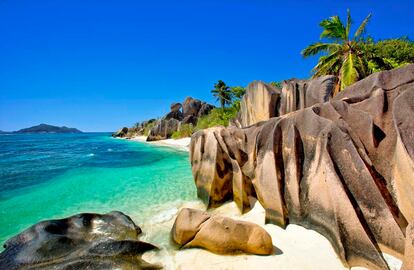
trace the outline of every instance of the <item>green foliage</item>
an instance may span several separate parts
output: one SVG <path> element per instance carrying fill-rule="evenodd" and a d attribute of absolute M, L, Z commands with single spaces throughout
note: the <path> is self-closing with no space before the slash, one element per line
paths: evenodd
<path fill-rule="evenodd" d="M 217 99 L 220 103 L 222 108 L 225 108 L 226 103 L 227 104 L 231 104 L 232 98 L 232 93 L 230 87 L 229 87 L 221 80 L 220 80 L 215 84 L 214 85 L 214 89 L 210 91 Z"/>
<path fill-rule="evenodd" d="M 338 16 L 334 16 L 322 21 L 320 25 L 323 29 L 320 38 L 331 42 L 317 42 L 310 45 L 302 51 L 302 56 L 307 57 L 322 54 L 319 59 L 318 63 L 313 70 L 313 77 L 325 75 L 336 75 L 338 79 L 337 91 L 341 90 L 345 87 L 363 78 L 369 74 L 367 55 L 367 51 L 362 36 L 371 17 L 370 13 L 360 25 L 351 39 L 350 30 L 352 22 L 351 16 L 348 9 L 346 25 L 344 25 Z"/>
<path fill-rule="evenodd" d="M 229 122 L 232 118 L 236 117 L 238 110 L 234 107 L 231 107 L 227 108 L 216 108 L 212 110 L 211 111 L 208 115 L 201 117 L 198 121 L 195 130 L 199 130 L 204 129 L 211 127 L 218 126 L 228 126 Z"/>
<path fill-rule="evenodd" d="M 241 99 L 245 93 L 246 91 L 246 89 L 244 87 L 240 86 L 234 86 L 236 87 L 231 87 L 231 91 L 233 98 L 237 99 Z"/>
<path fill-rule="evenodd" d="M 148 136 L 150 132 L 151 129 L 155 126 L 156 122 L 157 121 L 151 121 L 153 122 L 149 122 L 144 126 L 143 130 L 143 134 L 144 136 Z"/>
<path fill-rule="evenodd" d="M 246 93 L 246 89 L 244 87 L 240 86 L 234 86 L 236 87 L 231 87 L 232 99 L 232 101 L 230 105 L 233 109 L 238 111 L 240 108 L 240 101 L 245 93 Z"/>
<path fill-rule="evenodd" d="M 195 130 L 192 124 L 185 124 L 181 125 L 179 130 L 174 132 L 171 137 L 174 139 L 178 139 L 182 138 L 189 137 L 193 134 Z"/>
<path fill-rule="evenodd" d="M 270 84 L 271 85 L 276 88 L 282 88 L 282 82 L 279 82 L 274 81 L 270 82 Z"/>
<path fill-rule="evenodd" d="M 414 63 L 414 42 L 406 37 L 395 39 L 388 39 L 379 41 L 375 43 L 372 38 L 368 39 L 366 42 L 366 49 L 370 54 L 372 56 L 368 64 L 371 72 L 375 72 L 384 70 L 388 70 L 400 67 L 409 63 Z"/>

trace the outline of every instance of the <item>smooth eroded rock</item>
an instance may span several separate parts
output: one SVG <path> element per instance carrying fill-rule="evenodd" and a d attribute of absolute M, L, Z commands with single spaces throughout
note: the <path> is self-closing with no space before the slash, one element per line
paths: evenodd
<path fill-rule="evenodd" d="M 181 210 L 175 221 L 171 234 L 174 241 L 181 246 L 188 248 L 193 247 L 200 247 L 219 254 L 233 254 L 242 252 L 245 253 L 263 255 L 269 255 L 273 253 L 273 246 L 271 237 L 263 228 L 256 224 L 248 222 L 235 220 L 230 218 L 218 216 L 210 216 L 205 212 L 198 210 L 185 208 Z"/>
<path fill-rule="evenodd" d="M 34 225 L 4 243 L 5 250 L 0 254 L 0 269 L 16 270 L 22 269 L 95 269 L 159 269 L 159 267 L 150 264 L 141 259 L 141 255 L 147 251 L 157 249 L 152 245 L 138 240 L 141 229 L 127 216 L 120 212 L 112 212 L 103 215 L 88 213 L 79 214 L 63 219 L 43 221 Z"/>
<path fill-rule="evenodd" d="M 200 131 L 191 136 L 190 158 L 198 196 L 210 207 L 217 207 L 232 198 L 242 212 L 250 210 L 249 196 L 256 197 L 266 210 L 266 221 L 282 226 L 293 223 L 315 230 L 327 238 L 346 267 L 361 266 L 371 269 L 389 269 L 381 252 L 390 253 L 402 258 L 404 254 L 406 238 L 404 233 L 408 223 L 414 219 L 414 165 L 412 151 L 414 144 L 413 106 L 414 94 L 414 64 L 398 69 L 374 74 L 356 83 L 325 103 L 318 103 L 308 107 L 307 98 L 301 103 L 299 96 L 306 97 L 306 93 L 296 92 L 296 98 L 292 98 L 283 109 L 284 115 L 243 128 L 229 127 L 217 127 Z M 312 95 L 312 103 L 325 98 L 329 92 L 331 82 L 321 78 L 321 92 L 316 88 L 316 93 L 326 93 L 321 95 Z M 291 86 L 297 90 L 303 86 Z"/>

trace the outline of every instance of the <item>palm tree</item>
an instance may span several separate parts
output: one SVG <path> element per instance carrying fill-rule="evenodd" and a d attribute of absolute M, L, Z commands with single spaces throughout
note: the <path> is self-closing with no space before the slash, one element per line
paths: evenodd
<path fill-rule="evenodd" d="M 321 40 L 324 38 L 332 42 L 317 42 L 310 45 L 302 51 L 302 56 L 307 57 L 316 55 L 323 53 L 313 71 L 313 77 L 325 75 L 336 75 L 338 79 L 335 93 L 343 89 L 347 86 L 369 75 L 368 62 L 364 44 L 362 38 L 366 27 L 371 17 L 371 13 L 366 17 L 351 38 L 350 31 L 352 21 L 349 9 L 347 10 L 347 21 L 345 26 L 337 15 L 322 21 L 320 24 L 323 30 L 320 36 Z"/>
<path fill-rule="evenodd" d="M 217 80 L 219 81 L 215 84 L 214 85 L 214 89 L 210 92 L 214 94 L 212 95 L 217 98 L 217 99 L 220 103 L 222 108 L 224 108 L 226 104 L 230 104 L 231 102 L 232 97 L 232 93 L 230 89 L 222 80 Z"/>

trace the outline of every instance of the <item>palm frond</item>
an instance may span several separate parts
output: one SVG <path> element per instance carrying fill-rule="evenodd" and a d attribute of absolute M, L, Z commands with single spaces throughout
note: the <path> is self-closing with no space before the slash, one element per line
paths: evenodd
<path fill-rule="evenodd" d="M 354 38 L 357 38 L 362 35 L 365 31 L 365 29 L 371 18 L 371 14 L 369 14 L 363 21 L 357 30 L 354 35 Z"/>
<path fill-rule="evenodd" d="M 349 39 L 350 31 L 351 26 L 353 22 L 352 21 L 350 11 L 351 10 L 347 9 L 347 18 L 346 33 L 346 40 L 348 40 Z"/>
<path fill-rule="evenodd" d="M 324 20 L 320 23 L 320 26 L 324 29 L 320 36 L 321 40 L 323 38 L 328 38 L 338 40 L 346 40 L 346 30 L 339 17 L 337 16 L 333 16 L 328 19 Z"/>
<path fill-rule="evenodd" d="M 310 45 L 301 52 L 301 54 L 305 57 L 316 55 L 322 52 L 331 52 L 340 48 L 340 45 L 339 44 L 331 43 L 325 43 L 317 42 Z"/>
<path fill-rule="evenodd" d="M 348 53 L 348 54 L 345 58 L 341 68 L 341 90 L 357 81 L 357 80 L 359 76 L 355 63 L 354 58 L 355 57 L 352 53 Z"/>

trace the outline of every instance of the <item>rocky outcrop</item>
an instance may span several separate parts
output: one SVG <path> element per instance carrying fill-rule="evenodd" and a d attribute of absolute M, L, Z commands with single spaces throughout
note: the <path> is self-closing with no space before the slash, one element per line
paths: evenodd
<path fill-rule="evenodd" d="M 79 214 L 64 219 L 43 221 L 36 224 L 7 241 L 4 245 L 5 250 L 0 255 L 0 269 L 52 269 L 56 270 L 65 269 L 161 269 L 157 266 L 151 265 L 140 258 L 145 251 L 157 249 L 152 245 L 138 240 L 138 236 L 141 232 L 140 228 L 134 224 L 130 218 L 120 212 L 112 212 L 104 215 L 94 214 Z"/>
<path fill-rule="evenodd" d="M 278 101 L 281 93 L 281 89 L 274 88 L 273 86 L 264 83 L 260 81 L 254 81 L 247 86 L 246 92 L 242 99 L 240 103 L 240 109 L 238 117 L 240 123 L 242 127 L 246 127 L 261 121 L 265 121 L 269 119 L 278 115 L 277 112 Z"/>
<path fill-rule="evenodd" d="M 218 216 L 210 216 L 205 212 L 198 210 L 185 208 L 180 211 L 177 217 L 171 232 L 172 239 L 179 245 L 186 248 L 193 247 L 201 247 L 216 253 L 223 254 L 233 254 L 242 252 L 246 253 L 264 255 L 272 254 L 273 250 L 273 246 L 271 237 L 263 228 L 256 224 L 248 222 L 235 220 L 230 218 Z"/>
<path fill-rule="evenodd" d="M 329 100 L 334 89 L 335 76 L 325 76 L 309 80 L 304 80 L 292 79 L 284 81 L 282 85 L 282 89 L 275 88 L 270 85 L 260 81 L 255 81 L 249 84 L 243 97 L 240 104 L 240 110 L 237 119 L 233 120 L 233 124 L 238 127 L 247 127 L 262 121 L 266 121 L 273 117 L 284 115 L 291 112 L 311 106 L 315 104 L 325 102 Z"/>
<path fill-rule="evenodd" d="M 121 138 L 125 137 L 128 132 L 129 128 L 128 130 L 128 127 L 124 127 L 120 129 L 112 134 L 112 137 L 121 137 Z"/>
<path fill-rule="evenodd" d="M 208 114 L 214 107 L 214 106 L 193 98 L 187 97 L 183 103 L 173 103 L 170 107 L 170 112 L 166 114 L 163 118 L 159 120 L 156 124 L 151 130 L 148 136 L 147 141 L 154 141 L 166 139 L 170 138 L 173 133 L 180 130 L 181 125 L 188 124 L 195 126 L 197 123 L 199 118 Z"/>
<path fill-rule="evenodd" d="M 318 104 L 243 128 L 232 127 L 228 128 L 218 127 L 200 131 L 193 135 L 190 147 L 191 164 L 199 197 L 210 207 L 216 207 L 228 200 L 234 200 L 242 212 L 250 210 L 249 196 L 257 198 L 265 208 L 267 221 L 282 226 L 293 223 L 318 231 L 329 240 L 345 266 L 363 266 L 373 269 L 388 269 L 381 250 L 403 258 L 407 223 L 414 221 L 414 126 L 414 64 L 400 69 L 376 73 L 346 89 L 328 102 Z M 325 95 L 312 95 L 315 101 Z M 292 106 L 285 106 L 285 112 L 291 111 Z M 298 96 L 310 96 L 307 92 Z M 302 104 L 309 105 L 306 100 Z"/>

